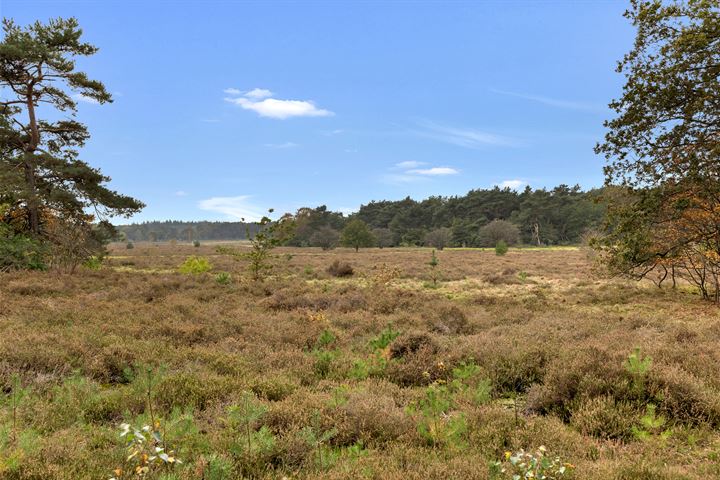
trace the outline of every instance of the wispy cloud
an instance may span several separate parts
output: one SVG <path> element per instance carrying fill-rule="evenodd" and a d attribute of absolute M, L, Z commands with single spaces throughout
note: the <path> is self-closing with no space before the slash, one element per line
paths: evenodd
<path fill-rule="evenodd" d="M 292 142 L 283 142 L 285 143 L 280 143 L 276 144 L 272 143 L 268 143 L 264 144 L 265 147 L 275 149 L 283 149 L 294 148 L 299 146 L 299 144 Z"/>
<path fill-rule="evenodd" d="M 330 136 L 342 134 L 346 131 L 342 129 L 333 129 L 335 130 L 330 130 L 322 131 L 321 133 L 324 135 Z"/>
<path fill-rule="evenodd" d="M 478 129 L 456 127 L 443 125 L 428 121 L 420 121 L 417 125 L 423 129 L 415 132 L 416 134 L 443 142 L 467 148 L 498 147 L 508 147 L 517 146 L 522 143 L 517 139 Z"/>
<path fill-rule="evenodd" d="M 526 181 L 518 179 L 511 180 L 505 180 L 497 184 L 501 188 L 509 188 L 513 190 L 518 190 L 528 184 Z"/>
<path fill-rule="evenodd" d="M 241 95 L 243 92 L 241 90 L 234 88 L 226 88 L 228 89 L 224 89 L 223 92 L 229 95 Z"/>
<path fill-rule="evenodd" d="M 459 170 L 449 167 L 434 167 L 426 169 L 415 169 L 409 170 L 405 173 L 427 176 L 437 176 L 454 175 L 459 173 Z"/>
<path fill-rule="evenodd" d="M 417 168 L 421 166 L 426 164 L 426 162 L 412 161 L 405 161 L 395 164 L 395 167 L 402 169 L 408 169 Z"/>
<path fill-rule="evenodd" d="M 187 196 L 188 194 L 188 193 L 182 190 L 180 190 L 175 192 L 175 196 L 182 197 Z"/>
<path fill-rule="evenodd" d="M 440 167 L 418 168 L 427 162 L 411 161 L 404 161 L 398 163 L 393 166 L 392 170 L 403 170 L 400 172 L 395 172 L 383 175 L 381 179 L 384 183 L 395 184 L 403 184 L 421 181 L 427 181 L 433 177 L 455 175 L 461 173 L 458 169 L 450 167 Z"/>
<path fill-rule="evenodd" d="M 496 89 L 491 89 L 492 92 L 499 94 L 523 99 L 539 103 L 549 106 L 557 108 L 590 112 L 597 113 L 603 113 L 607 111 L 607 107 L 601 104 L 553 98 L 544 96 Z"/>
<path fill-rule="evenodd" d="M 95 104 L 95 105 L 99 104 L 99 101 L 91 97 L 89 97 L 79 93 L 75 93 L 70 97 L 76 101 L 91 104 Z"/>
<path fill-rule="evenodd" d="M 251 221 L 259 221 L 266 213 L 263 209 L 255 205 L 248 200 L 252 197 L 246 195 L 231 197 L 213 197 L 202 200 L 198 203 L 198 207 L 203 210 L 220 213 L 226 215 L 229 219 Z"/>
<path fill-rule="evenodd" d="M 219 119 L 213 118 L 201 118 L 200 121 L 204 123 L 218 123 L 219 121 Z"/>
<path fill-rule="evenodd" d="M 331 111 L 319 108 L 312 101 L 302 100 L 282 100 L 274 98 L 268 98 L 274 94 L 266 89 L 256 88 L 244 93 L 236 89 L 225 89 L 225 93 L 233 96 L 223 98 L 224 100 L 235 105 L 239 106 L 244 109 L 253 111 L 263 117 L 279 119 L 285 119 L 293 117 L 322 117 L 335 115 Z M 228 93 L 228 90 L 232 90 L 233 93 Z"/>
<path fill-rule="evenodd" d="M 255 88 L 243 94 L 247 97 L 258 100 L 260 99 L 267 98 L 273 96 L 273 92 L 267 89 Z"/>

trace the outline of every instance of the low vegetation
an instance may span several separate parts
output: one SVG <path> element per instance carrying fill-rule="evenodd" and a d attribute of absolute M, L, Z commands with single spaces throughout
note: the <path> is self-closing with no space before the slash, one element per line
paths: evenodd
<path fill-rule="evenodd" d="M 463 250 L 436 252 L 443 276 L 432 289 L 428 274 L 433 252 L 419 249 L 317 250 L 279 247 L 273 254 L 281 260 L 262 282 L 253 281 L 245 260 L 217 254 L 213 246 L 138 244 L 131 251 L 116 243 L 102 268 L 77 275 L 30 271 L 2 273 L 0 339 L 0 477 L 19 479 L 138 478 L 178 479 L 291 478 L 448 478 L 508 479 L 531 472 L 538 478 L 664 478 L 705 479 L 720 475 L 716 452 L 720 444 L 719 361 L 711 354 L 720 347 L 715 307 L 699 301 L 687 283 L 675 289 L 590 277 L 591 264 L 582 250 L 513 250 L 499 257 L 493 251 Z M 176 267 L 194 255 L 213 264 L 211 274 L 185 275 Z M 352 264 L 353 276 L 337 277 L 325 271 L 333 263 Z"/>

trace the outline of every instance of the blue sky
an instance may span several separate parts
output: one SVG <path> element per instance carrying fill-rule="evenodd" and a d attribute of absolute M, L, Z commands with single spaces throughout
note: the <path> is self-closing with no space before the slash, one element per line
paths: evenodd
<path fill-rule="evenodd" d="M 68 1 L 0 0 L 1 14 L 23 24 L 59 16 L 77 16 L 86 40 L 100 47 L 100 53 L 79 62 L 80 67 L 104 83 L 115 96 L 114 104 L 101 106 L 81 101 L 79 118 L 88 124 L 93 136 L 81 156 L 113 178 L 112 187 L 143 200 L 148 206 L 132 220 L 255 218 L 270 206 L 282 212 L 325 203 L 331 209 L 349 212 L 374 199 L 424 198 L 431 195 L 461 195 L 471 189 L 498 185 L 544 187 L 577 183 L 586 188 L 601 185 L 603 160 L 591 151 L 603 133 L 602 121 L 612 115 L 605 105 L 620 93 L 623 78 L 614 71 L 617 60 L 631 47 L 634 31 L 622 15 L 627 2 L 568 0 L 491 0 L 470 2 L 372 1 L 338 2 L 142 1 Z"/>

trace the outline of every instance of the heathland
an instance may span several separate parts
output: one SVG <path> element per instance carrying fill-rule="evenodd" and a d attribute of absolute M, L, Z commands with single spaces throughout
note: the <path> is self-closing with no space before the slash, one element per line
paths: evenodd
<path fill-rule="evenodd" d="M 278 248 L 273 270 L 265 281 L 249 281 L 244 262 L 216 252 L 215 246 L 137 243 L 132 249 L 116 243 L 103 267 L 73 275 L 27 271 L 3 273 L 0 291 L 0 380 L 8 393 L 0 407 L 0 478 L 26 479 L 134 478 L 137 466 L 149 465 L 146 479 L 303 478 L 463 479 L 509 478 L 522 451 L 565 471 L 563 479 L 704 479 L 720 477 L 720 347 L 718 307 L 700 300 L 690 287 L 658 288 L 648 280 L 638 283 L 595 276 L 589 252 L 578 248 L 512 249 L 502 257 L 483 249 L 447 249 L 436 252 L 422 248 L 352 249 Z M 127 440 L 148 424 L 160 440 L 148 443 L 163 449 L 173 462 L 142 463 L 145 445 Z M 182 273 L 178 270 L 191 255 L 200 258 Z"/>

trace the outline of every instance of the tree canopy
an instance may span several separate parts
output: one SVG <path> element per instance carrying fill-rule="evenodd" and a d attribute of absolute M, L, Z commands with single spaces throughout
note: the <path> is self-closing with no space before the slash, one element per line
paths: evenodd
<path fill-rule="evenodd" d="M 58 18 L 44 24 L 37 22 L 24 28 L 7 19 L 3 20 L 4 37 L 0 45 L 0 85 L 8 94 L 0 103 L 0 195 L 16 209 L 24 210 L 27 230 L 35 235 L 44 233 L 46 220 L 51 217 L 58 219 L 70 218 L 74 221 L 84 217 L 90 209 L 95 219 L 118 215 L 129 216 L 144 207 L 141 202 L 111 190 L 105 185 L 110 179 L 81 159 L 78 151 L 90 137 L 87 127 L 76 120 L 77 99 L 85 99 L 100 104 L 112 102 L 111 96 L 101 82 L 89 78 L 86 73 L 76 69 L 76 57 L 92 56 L 99 49 L 81 40 L 82 32 L 76 19 Z M 40 118 L 41 112 L 54 112 L 46 118 Z M 58 113 L 67 115 L 57 121 Z"/>
<path fill-rule="evenodd" d="M 633 0 L 626 16 L 637 29 L 634 47 L 618 64 L 618 70 L 628 78 L 621 97 L 610 104 L 617 116 L 605 123 L 608 129 L 604 142 L 595 149 L 607 157 L 606 184 L 620 187 L 611 191 L 605 236 L 596 242 L 614 272 L 641 278 L 654 273 L 659 284 L 671 273 L 673 280 L 677 274 L 697 285 L 704 296 L 720 297 L 720 140 L 720 9 L 717 2 L 702 0 L 669 3 L 658 0 Z"/>

